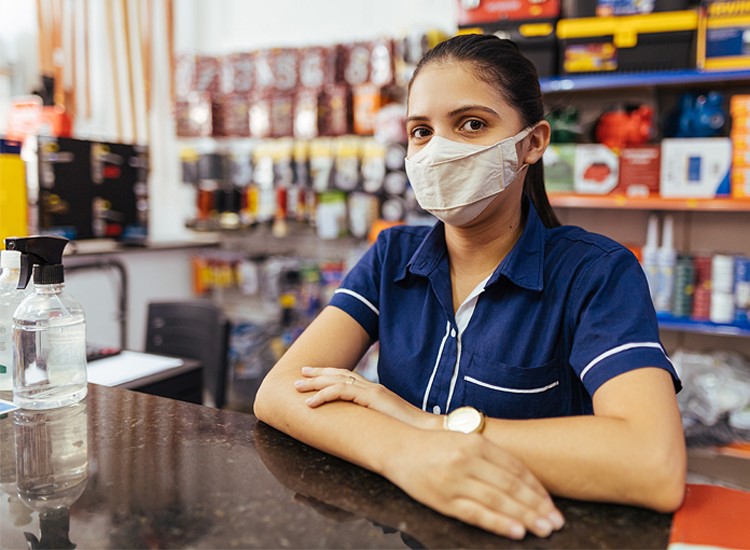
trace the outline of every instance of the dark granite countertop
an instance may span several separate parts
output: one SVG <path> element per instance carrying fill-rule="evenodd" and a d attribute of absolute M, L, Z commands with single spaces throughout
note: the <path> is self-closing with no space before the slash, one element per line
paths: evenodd
<path fill-rule="evenodd" d="M 101 548 L 651 548 L 666 548 L 672 517 L 632 507 L 557 500 L 567 520 L 566 528 L 546 540 L 529 536 L 521 543 L 498 537 L 443 516 L 415 502 L 383 478 L 300 443 L 242 413 L 213 409 L 124 390 L 89 384 L 89 395 L 80 405 L 41 413 L 16 411 L 0 418 L 0 548 Z"/>

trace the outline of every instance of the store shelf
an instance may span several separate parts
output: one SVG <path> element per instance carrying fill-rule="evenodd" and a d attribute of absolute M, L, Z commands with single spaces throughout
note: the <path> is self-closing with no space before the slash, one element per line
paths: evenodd
<path fill-rule="evenodd" d="M 540 79 L 541 88 L 543 93 L 553 93 L 579 91 L 656 86 L 703 84 L 716 84 L 728 82 L 747 81 L 750 85 L 750 71 L 745 70 L 731 71 L 702 71 L 695 69 L 652 72 L 618 73 L 607 73 L 566 77 L 550 77 Z"/>
<path fill-rule="evenodd" d="M 654 210 L 677 211 L 713 211 L 736 212 L 750 212 L 750 199 L 734 199 L 728 198 L 706 199 L 676 199 L 628 197 L 621 195 L 588 195 L 560 193 L 549 193 L 551 206 L 563 208 Z"/>
<path fill-rule="evenodd" d="M 661 329 L 666 330 L 714 335 L 750 337 L 750 325 L 719 324 L 708 321 L 697 321 L 686 318 L 679 318 L 666 314 L 657 314 L 657 318 Z"/>

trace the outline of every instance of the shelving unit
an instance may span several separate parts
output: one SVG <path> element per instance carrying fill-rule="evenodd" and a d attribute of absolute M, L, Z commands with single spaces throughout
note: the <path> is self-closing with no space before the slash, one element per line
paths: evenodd
<path fill-rule="evenodd" d="M 564 77 L 549 77 L 540 79 L 541 88 L 543 93 L 564 93 L 578 91 L 617 89 L 641 87 L 707 84 L 718 84 L 729 82 L 746 81 L 750 83 L 750 71 L 746 70 L 730 71 L 702 71 L 695 69 L 685 69 L 672 71 L 620 73 L 609 73 Z"/>
<path fill-rule="evenodd" d="M 629 197 L 622 195 L 588 195 L 560 193 L 556 194 L 550 193 L 549 197 L 552 207 L 596 209 L 620 209 L 674 211 L 713 211 L 736 212 L 750 212 L 750 199 L 674 199 Z"/>
<path fill-rule="evenodd" d="M 661 329 L 665 330 L 712 335 L 731 336 L 750 337 L 750 325 L 740 325 L 715 323 L 708 321 L 698 321 L 687 318 L 680 318 L 672 316 L 668 314 L 657 314 L 657 318 Z"/>

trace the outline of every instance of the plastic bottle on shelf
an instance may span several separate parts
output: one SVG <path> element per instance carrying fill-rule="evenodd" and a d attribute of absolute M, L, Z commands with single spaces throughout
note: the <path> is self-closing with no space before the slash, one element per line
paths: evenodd
<path fill-rule="evenodd" d="M 6 249 L 21 251 L 21 269 L 18 287 L 25 289 L 33 273 L 34 293 L 26 297 L 17 308 L 13 317 L 13 331 L 15 362 L 13 389 L 13 398 L 16 404 L 25 409 L 49 409 L 74 404 L 83 399 L 87 392 L 86 342 L 85 319 L 82 307 L 76 299 L 64 292 L 64 272 L 62 262 L 62 253 L 68 241 L 64 238 L 48 236 L 34 236 L 23 238 L 6 238 Z"/>
<path fill-rule="evenodd" d="M 645 245 L 642 249 L 642 257 L 641 261 L 643 269 L 646 275 L 652 300 L 654 299 L 657 290 L 658 262 L 658 218 L 656 214 L 652 214 L 649 218 L 648 224 L 647 237 Z"/>
<path fill-rule="evenodd" d="M 17 288 L 20 275 L 20 252 L 3 250 L 0 254 L 0 392 L 8 392 L 12 391 L 13 375 L 13 343 L 12 334 L 13 314 L 16 308 L 26 296 L 25 292 Z"/>
<path fill-rule="evenodd" d="M 671 313 L 674 288 L 674 275 L 677 258 L 677 254 L 673 244 L 673 219 L 671 215 L 666 215 L 664 222 L 662 240 L 661 246 L 658 250 L 657 259 L 657 288 L 654 297 L 654 304 L 655 308 L 658 313 Z"/>

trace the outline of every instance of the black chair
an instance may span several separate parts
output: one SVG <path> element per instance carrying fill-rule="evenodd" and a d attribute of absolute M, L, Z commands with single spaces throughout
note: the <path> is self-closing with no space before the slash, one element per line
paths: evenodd
<path fill-rule="evenodd" d="M 221 309 L 209 301 L 154 302 L 148 304 L 148 319 L 145 352 L 174 356 L 201 361 L 202 369 L 203 394 L 201 399 L 204 405 L 222 408 L 226 400 L 229 335 L 229 323 Z"/>

